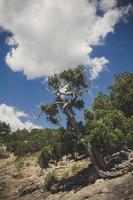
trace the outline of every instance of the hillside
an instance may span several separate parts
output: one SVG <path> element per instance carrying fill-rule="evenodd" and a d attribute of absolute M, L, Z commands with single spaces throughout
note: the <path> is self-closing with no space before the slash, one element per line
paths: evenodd
<path fill-rule="evenodd" d="M 44 187 L 47 175 L 51 172 L 55 174 L 58 179 L 59 180 L 63 178 L 65 179 L 73 176 L 76 177 L 80 170 L 85 172 L 87 179 L 87 174 L 86 170 L 88 165 L 91 166 L 91 163 L 86 159 L 78 160 L 80 161 L 69 160 L 66 158 L 59 162 L 57 166 L 51 164 L 49 168 L 45 169 L 41 169 L 36 163 L 36 155 L 32 156 L 26 157 L 20 160 L 15 160 L 15 158 L 11 153 L 9 158 L 4 159 L 0 159 L 0 192 L 1 200 L 11 200 L 15 199 L 24 200 L 35 200 L 39 198 L 41 200 L 84 200 L 82 199 L 91 200 L 133 200 L 133 172 L 130 172 L 120 177 L 109 180 L 99 179 L 95 180 L 93 184 L 83 185 L 79 187 L 73 187 L 65 191 L 61 191 L 54 194 L 48 191 L 44 191 Z M 78 178 L 77 182 L 81 180 Z M 80 174 L 81 177 L 83 174 Z"/>
<path fill-rule="evenodd" d="M 59 74 L 58 76 L 50 77 L 49 84 L 57 84 L 55 89 L 60 89 L 60 82 L 69 80 L 73 87 L 75 94 L 70 93 L 65 95 L 57 94 L 58 100 L 51 103 L 41 105 L 41 110 L 52 123 L 58 125 L 59 119 L 59 113 L 62 112 L 66 115 L 66 127 L 59 126 L 57 129 L 51 129 L 49 128 L 28 130 L 24 129 L 11 132 L 10 125 L 0 121 L 0 191 L 1 199 L 21 199 L 26 200 L 44 199 L 49 200 L 68 199 L 72 200 L 75 199 L 79 200 L 88 199 L 112 200 L 133 199 L 133 193 L 132 191 L 133 181 L 132 177 L 133 173 L 133 88 L 133 73 L 121 73 L 115 76 L 115 83 L 109 86 L 109 94 L 100 93 L 96 96 L 93 102 L 92 108 L 88 108 L 84 107 L 84 101 L 80 98 L 82 94 L 82 89 L 87 87 L 83 67 L 79 66 L 73 70 L 70 69 Z M 84 109 L 84 116 L 82 121 L 78 121 L 76 109 Z M 81 93 L 78 92 L 79 88 Z"/>

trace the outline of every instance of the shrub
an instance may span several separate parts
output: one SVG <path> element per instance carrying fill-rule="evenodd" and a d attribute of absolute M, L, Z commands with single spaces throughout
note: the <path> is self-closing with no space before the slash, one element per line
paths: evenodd
<path fill-rule="evenodd" d="M 15 167 L 18 169 L 22 168 L 24 166 L 25 160 L 27 158 L 23 157 L 20 157 L 16 159 L 14 165 L 15 163 Z"/>
<path fill-rule="evenodd" d="M 65 171 L 65 174 L 64 172 L 63 177 L 64 179 L 69 177 L 69 171 Z"/>
<path fill-rule="evenodd" d="M 77 165 L 78 164 L 74 164 L 71 168 L 72 173 L 76 172 L 79 168 Z"/>
<path fill-rule="evenodd" d="M 0 159 L 5 159 L 9 157 L 9 153 L 4 149 L 0 148 Z"/>
<path fill-rule="evenodd" d="M 52 172 L 53 173 L 49 173 L 45 178 L 44 183 L 44 191 L 50 191 L 52 186 L 56 183 L 57 183 L 57 179 L 55 174 Z"/>
<path fill-rule="evenodd" d="M 48 167 L 49 162 L 52 158 L 54 156 L 52 154 L 53 150 L 51 146 L 49 145 L 47 146 L 45 146 L 42 150 L 38 158 L 38 163 L 39 163 L 41 167 Z"/>

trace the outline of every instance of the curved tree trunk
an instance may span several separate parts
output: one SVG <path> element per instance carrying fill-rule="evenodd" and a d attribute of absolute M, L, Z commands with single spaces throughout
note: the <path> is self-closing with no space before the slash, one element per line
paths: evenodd
<path fill-rule="evenodd" d="M 91 161 L 92 161 L 97 172 L 100 177 L 105 178 L 113 178 L 118 177 L 124 174 L 125 172 L 124 167 L 122 170 L 118 171 L 112 171 L 114 172 L 109 171 L 108 166 L 107 168 L 107 164 L 102 155 L 96 150 L 92 144 L 88 143 L 86 147 L 86 144 L 85 143 L 81 143 L 84 144 L 85 147 L 90 157 Z M 129 167 L 130 169 L 130 166 Z M 127 170 L 128 172 L 128 169 Z"/>
<path fill-rule="evenodd" d="M 88 143 L 87 147 L 88 146 L 87 150 L 88 149 L 89 154 L 92 161 L 96 167 L 102 170 L 106 170 L 106 167 L 107 165 L 102 155 L 96 150 L 92 144 Z"/>
<path fill-rule="evenodd" d="M 91 161 L 92 161 L 97 172 L 100 177 L 105 178 L 112 178 L 120 176 L 123 174 L 123 171 L 112 172 L 108 171 L 107 170 L 107 164 L 102 155 L 95 149 L 93 145 L 89 143 L 87 145 L 83 139 L 81 134 L 76 120 L 74 116 L 73 112 L 71 112 L 71 110 L 66 108 L 64 112 L 67 115 L 70 120 L 75 133 L 75 135 L 78 139 L 80 143 L 84 145 L 86 150 L 90 157 Z"/>
<path fill-rule="evenodd" d="M 97 151 L 92 144 L 88 143 L 87 145 L 83 139 L 79 129 L 78 125 L 72 112 L 68 109 L 67 110 L 66 108 L 65 113 L 69 118 L 71 122 L 73 128 L 76 136 L 78 138 L 79 142 L 85 146 L 86 151 L 89 155 L 91 160 L 94 164 L 97 169 L 101 170 L 105 170 L 106 168 L 106 163 L 101 154 L 97 152 Z"/>

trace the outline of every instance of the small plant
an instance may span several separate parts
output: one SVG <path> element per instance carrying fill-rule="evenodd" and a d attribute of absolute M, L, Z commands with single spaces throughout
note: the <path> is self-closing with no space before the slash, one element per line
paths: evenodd
<path fill-rule="evenodd" d="M 65 171 L 64 175 L 63 173 L 63 178 L 68 178 L 69 176 L 69 171 Z"/>
<path fill-rule="evenodd" d="M 9 157 L 9 153 L 5 150 L 1 148 L 0 149 L 0 159 L 5 159 Z"/>
<path fill-rule="evenodd" d="M 72 166 L 71 169 L 72 173 L 76 172 L 79 168 L 76 164 Z"/>
<path fill-rule="evenodd" d="M 48 167 L 49 162 L 52 158 L 52 148 L 49 144 L 49 146 L 45 146 L 42 150 L 38 158 L 38 163 L 41 165 L 39 166 L 46 168 L 44 167 Z"/>
<path fill-rule="evenodd" d="M 16 159 L 14 163 L 17 169 L 19 169 L 23 167 L 24 166 L 25 158 L 26 157 L 20 157 Z"/>
<path fill-rule="evenodd" d="M 49 173 L 45 178 L 44 183 L 44 191 L 50 191 L 52 186 L 56 183 L 57 183 L 57 179 L 55 174 L 52 172 L 53 173 Z"/>

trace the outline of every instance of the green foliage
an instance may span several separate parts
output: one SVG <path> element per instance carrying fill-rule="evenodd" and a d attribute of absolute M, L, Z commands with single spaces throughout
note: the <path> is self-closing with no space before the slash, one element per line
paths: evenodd
<path fill-rule="evenodd" d="M 49 145 L 49 146 L 44 147 L 42 150 L 38 159 L 38 162 L 42 168 L 43 166 L 44 168 L 48 166 L 50 160 L 52 159 L 53 155 L 53 150 L 52 146 Z"/>
<path fill-rule="evenodd" d="M 50 191 L 52 186 L 57 183 L 57 179 L 55 174 L 54 173 L 54 172 L 50 173 L 45 177 L 44 184 L 44 188 L 43 186 L 44 190 L 45 191 Z"/>
<path fill-rule="evenodd" d="M 0 159 L 4 159 L 9 157 L 9 154 L 4 148 L 0 148 Z"/>
<path fill-rule="evenodd" d="M 103 151 L 107 153 L 106 154 L 114 152 L 120 148 L 118 147 L 123 147 L 120 145 L 126 145 L 128 141 L 127 134 L 128 136 L 131 131 L 132 130 L 133 130 L 129 121 L 132 120 L 127 118 L 126 118 L 122 112 L 118 110 L 113 110 L 110 112 L 104 113 L 104 115 L 97 117 L 90 122 L 90 121 L 86 119 L 86 131 L 87 133 L 85 137 L 86 137 L 86 139 L 93 143 L 98 149 Z"/>
<path fill-rule="evenodd" d="M 21 157 L 19 156 L 24 156 L 28 154 L 31 154 L 35 152 L 41 151 L 45 145 L 47 145 L 51 144 L 56 141 L 56 139 L 58 135 L 58 130 L 54 129 L 34 129 L 30 132 L 25 129 L 21 130 L 19 130 L 9 135 L 7 142 L 7 146 L 8 150 L 12 151 L 15 155 Z"/>
<path fill-rule="evenodd" d="M 79 144 L 78 145 L 75 136 L 69 132 L 66 129 L 62 128 L 60 130 L 56 129 L 34 129 L 29 132 L 29 131 L 25 129 L 21 130 L 18 130 L 9 135 L 8 136 L 6 140 L 7 149 L 12 152 L 19 158 L 32 154 L 36 152 L 41 152 L 39 155 L 38 162 L 39 162 L 41 166 L 46 167 L 51 159 L 57 161 L 62 158 L 62 156 L 70 154 L 74 157 L 74 153 L 78 151 L 80 152 L 81 148 Z"/>
<path fill-rule="evenodd" d="M 64 80 L 65 82 L 69 83 L 69 90 L 73 89 L 74 88 L 82 89 L 80 88 L 84 87 L 82 88 L 86 88 L 88 87 L 87 80 L 84 73 L 84 66 L 80 66 L 82 65 L 78 66 L 77 68 L 73 69 L 69 68 L 68 70 L 65 70 L 59 74 L 59 78 Z"/>
<path fill-rule="evenodd" d="M 48 81 L 49 85 L 55 89 L 58 89 L 60 87 L 61 81 L 59 78 L 59 76 L 55 74 L 56 75 L 50 76 L 48 77 Z"/>
<path fill-rule="evenodd" d="M 127 131 L 126 138 L 127 144 L 129 147 L 129 148 L 133 149 L 133 116 L 129 117 L 131 118 L 128 118 L 126 125 Z"/>
<path fill-rule="evenodd" d="M 76 165 L 78 164 L 74 164 L 71 168 L 72 173 L 74 173 L 78 171 L 79 170 L 79 166 Z"/>
<path fill-rule="evenodd" d="M 128 117 L 132 116 L 133 114 L 133 73 L 122 73 L 115 76 L 116 82 L 112 85 L 109 87 L 111 94 L 111 99 L 112 103 L 115 108 L 120 110 Z"/>
<path fill-rule="evenodd" d="M 76 102 L 75 100 L 74 108 L 80 109 L 79 110 L 84 108 L 84 101 L 82 100 L 77 100 Z"/>
<path fill-rule="evenodd" d="M 69 68 L 68 70 L 65 70 L 58 74 L 58 75 L 56 74 L 52 76 L 49 76 L 48 79 L 48 85 L 52 87 L 55 91 L 59 90 L 61 86 L 68 84 L 67 87 L 68 85 L 68 91 L 73 91 L 71 90 L 76 89 L 77 91 L 81 89 L 86 88 L 88 87 L 88 83 L 87 78 L 85 75 L 84 68 L 84 66 L 79 65 L 79 66 L 73 69 Z"/>
<path fill-rule="evenodd" d="M 49 145 L 46 145 L 42 150 L 38 159 L 38 163 L 39 163 L 41 167 L 48 167 L 49 162 L 50 160 L 59 161 L 64 155 L 68 155 L 71 154 L 73 158 L 75 152 L 79 152 L 79 153 L 84 150 L 83 146 L 82 145 L 77 143 L 77 140 L 74 135 L 66 130 L 67 129 L 61 128 L 59 131 L 57 136 L 54 141 L 49 143 Z"/>
<path fill-rule="evenodd" d="M 1 122 L 0 120 L 0 144 L 5 144 L 8 136 L 11 132 L 11 129 L 8 123 L 7 125 L 5 122 Z"/>
<path fill-rule="evenodd" d="M 93 106 L 93 111 L 88 110 L 86 109 L 84 113 L 85 117 L 85 125 L 86 131 L 85 136 L 85 140 L 91 142 L 94 146 L 105 154 L 112 153 L 122 148 L 126 145 L 130 147 L 131 148 L 133 148 L 133 118 L 132 114 L 133 108 L 133 74 L 131 73 L 125 73 L 123 74 L 119 74 L 116 78 L 116 82 L 112 85 L 109 87 L 111 92 L 109 95 L 103 94 L 104 93 L 99 93 L 97 97 L 94 99 Z"/>
<path fill-rule="evenodd" d="M 85 141 L 93 144 L 96 149 L 97 149 L 105 155 L 110 154 L 121 149 L 125 145 L 133 149 L 133 73 L 125 73 L 117 75 L 115 83 L 110 86 L 110 94 L 99 93 L 97 97 L 94 100 L 92 109 L 85 109 L 84 114 L 84 121 L 78 123 L 75 118 L 75 109 L 82 109 L 84 106 L 84 102 L 81 97 L 85 91 L 86 93 L 88 83 L 85 75 L 85 71 L 83 66 L 76 67 L 78 68 L 66 70 L 57 75 L 51 76 L 48 79 L 48 85 L 54 90 L 54 94 L 55 99 L 53 103 L 41 105 L 41 109 L 46 115 L 48 120 L 57 125 L 60 120 L 59 120 L 58 116 L 62 110 L 67 117 L 67 128 L 53 129 L 34 129 L 29 132 L 25 129 L 19 130 L 11 134 L 10 126 L 0 121 L 0 138 L 2 143 L 7 145 L 7 149 L 13 152 L 19 158 L 28 154 L 28 155 L 39 151 L 38 163 L 43 167 L 47 167 L 51 160 L 58 161 L 65 155 L 71 154 L 74 159 L 75 152 L 80 154 L 85 152 L 85 147 L 79 139 L 75 132 L 73 121 L 78 129 L 81 139 L 85 139 Z M 47 182 L 47 188 L 50 188 L 54 181 L 51 177 Z M 68 116 L 66 110 L 63 108 L 68 104 L 67 108 L 73 117 Z M 76 167 L 72 170 L 76 171 Z"/>
<path fill-rule="evenodd" d="M 108 110 L 111 110 L 112 108 L 112 103 L 109 96 L 101 92 L 100 92 L 96 98 L 95 99 L 93 105 L 93 109 L 94 111 L 99 110 L 106 110 L 104 111 Z"/>
<path fill-rule="evenodd" d="M 85 120 L 88 119 L 90 121 L 94 119 L 94 113 L 89 110 L 86 109 L 84 110 Z"/>
<path fill-rule="evenodd" d="M 62 156 L 66 155 L 71 154 L 74 159 L 74 153 L 76 152 L 80 154 L 81 153 L 85 151 L 85 150 L 84 146 L 80 143 L 79 142 L 75 135 L 72 131 L 68 131 L 70 130 L 68 129 L 61 128 L 60 130 L 60 134 L 59 138 L 60 146 L 61 147 L 60 152 L 64 153 L 62 155 Z"/>
<path fill-rule="evenodd" d="M 46 114 L 46 118 L 54 124 L 58 124 L 60 120 L 58 115 L 60 112 L 60 111 L 66 114 L 66 110 L 64 110 L 64 106 L 67 103 L 71 102 L 69 105 L 69 110 L 70 108 L 72 112 L 73 107 L 75 109 L 83 109 L 84 105 L 84 101 L 83 100 L 78 97 L 80 97 L 84 94 L 83 93 L 87 91 L 89 87 L 88 81 L 85 73 L 85 69 L 83 65 L 82 67 L 81 65 L 73 69 L 71 69 L 65 70 L 58 74 L 53 75 L 48 77 L 48 87 L 49 85 L 52 91 L 53 89 L 54 97 L 55 95 L 55 99 L 52 103 L 48 104 L 45 104 L 41 106 L 41 111 Z"/>
<path fill-rule="evenodd" d="M 59 112 L 57 108 L 57 105 L 55 104 L 44 104 L 46 105 L 41 105 L 41 108 L 42 112 L 45 112 L 47 116 L 47 120 L 51 121 L 53 124 L 58 124 L 58 120 L 57 115 Z"/>
<path fill-rule="evenodd" d="M 54 159 L 57 159 L 63 155 L 75 152 L 82 152 L 83 146 L 78 144 L 79 141 L 76 136 L 75 130 L 82 135 L 79 136 L 84 138 L 86 141 L 92 143 L 97 149 L 105 154 L 111 153 L 123 148 L 124 145 L 132 146 L 133 130 L 132 122 L 133 106 L 133 73 L 126 73 L 120 74 L 115 77 L 116 78 L 115 83 L 110 86 L 110 92 L 108 95 L 101 92 L 94 100 L 92 108 L 92 111 L 85 109 L 84 116 L 85 121 L 80 123 L 76 122 L 75 115 L 75 108 L 80 109 L 84 108 L 84 101 L 80 98 L 88 88 L 88 84 L 87 79 L 85 74 L 85 70 L 83 66 L 80 66 L 74 69 L 69 69 L 62 72 L 60 74 L 49 77 L 48 84 L 54 89 L 54 93 L 57 97 L 53 103 L 48 105 L 44 105 L 45 109 L 42 108 L 49 120 L 56 123 L 58 120 L 58 115 L 60 111 L 64 112 L 67 116 L 67 130 L 63 130 L 63 134 L 59 136 L 57 143 L 52 146 L 54 150 L 52 154 Z M 64 111 L 64 106 L 70 102 L 71 102 L 67 108 L 72 115 L 68 115 L 68 112 Z M 63 89 L 63 94 L 59 89 Z M 51 107 L 49 110 L 49 105 Z M 59 104 L 55 103 L 59 102 Z M 76 129 L 73 127 L 77 127 Z"/>

